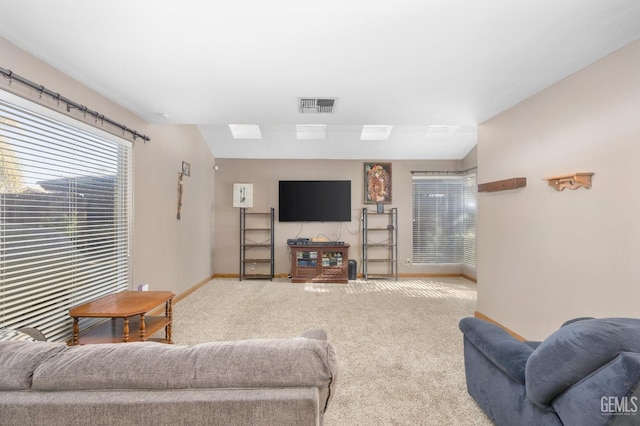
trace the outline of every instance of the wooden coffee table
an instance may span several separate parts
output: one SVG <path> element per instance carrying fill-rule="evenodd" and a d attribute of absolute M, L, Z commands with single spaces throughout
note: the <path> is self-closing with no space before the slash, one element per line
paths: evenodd
<path fill-rule="evenodd" d="M 172 292 L 164 291 L 126 291 L 105 296 L 70 309 L 69 314 L 73 319 L 73 336 L 72 345 L 78 345 L 80 335 L 78 322 L 80 317 L 111 318 L 111 321 L 90 328 L 82 332 L 83 343 L 111 343 L 141 341 L 153 340 L 171 344 L 172 310 L 172 300 L 175 296 Z M 146 316 L 147 313 L 163 304 L 165 305 L 164 316 Z M 165 339 L 155 339 L 150 337 L 163 328 L 165 329 Z M 130 334 L 130 329 L 139 331 Z"/>

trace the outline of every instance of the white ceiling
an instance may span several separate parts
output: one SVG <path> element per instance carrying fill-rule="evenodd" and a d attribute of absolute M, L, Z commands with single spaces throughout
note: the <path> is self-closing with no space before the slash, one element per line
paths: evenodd
<path fill-rule="evenodd" d="M 147 120 L 156 123 L 195 123 L 217 158 L 462 159 L 476 143 L 476 125 L 640 37 L 640 3 L 636 0 L 331 0 L 239 0 L 231 1 L 181 0 L 114 0 L 74 2 L 66 0 L 0 0 L 0 35 Z M 333 114 L 298 113 L 298 97 L 337 97 Z M 327 124 L 325 141 L 296 140 L 295 124 Z M 389 141 L 359 141 L 362 125 L 393 125 Z M 228 124 L 259 124 L 262 140 L 233 140 Z M 16 64 L 0 64 L 27 78 Z M 431 125 L 450 126 L 428 132 Z"/>

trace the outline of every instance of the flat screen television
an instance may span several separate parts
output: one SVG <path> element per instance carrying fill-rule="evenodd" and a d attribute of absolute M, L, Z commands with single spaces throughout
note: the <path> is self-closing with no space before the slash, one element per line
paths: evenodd
<path fill-rule="evenodd" d="M 351 221 L 351 181 L 339 180 L 305 181 L 295 180 L 297 181 L 279 181 L 279 222 L 336 222 Z"/>

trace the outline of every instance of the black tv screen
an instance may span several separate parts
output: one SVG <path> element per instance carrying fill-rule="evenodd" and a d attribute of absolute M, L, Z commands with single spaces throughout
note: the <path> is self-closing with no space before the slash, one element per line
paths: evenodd
<path fill-rule="evenodd" d="M 335 180 L 325 180 L 321 181 L 279 181 L 279 221 L 284 222 L 334 222 L 351 221 L 351 181 Z"/>

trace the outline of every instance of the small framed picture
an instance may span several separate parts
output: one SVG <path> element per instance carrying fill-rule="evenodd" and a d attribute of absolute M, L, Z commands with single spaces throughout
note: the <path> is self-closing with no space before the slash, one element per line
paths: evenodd
<path fill-rule="evenodd" d="M 186 176 L 190 176 L 190 171 L 191 167 L 189 163 L 183 161 L 182 164 L 182 174 Z"/>
<path fill-rule="evenodd" d="M 233 183 L 233 207 L 248 208 L 253 207 L 253 184 L 243 183 Z"/>

